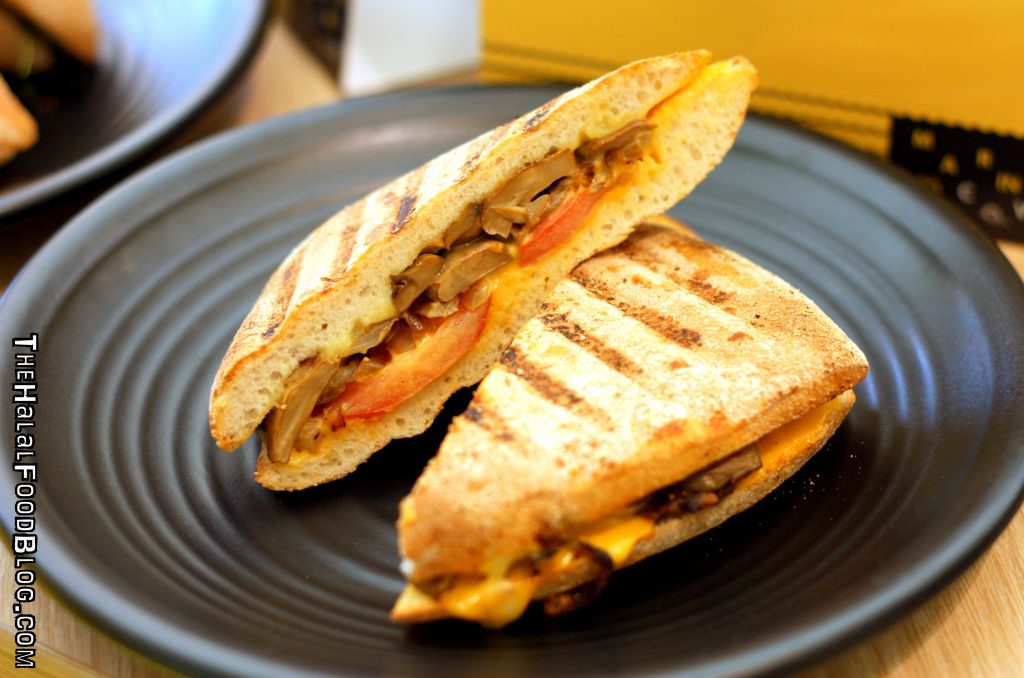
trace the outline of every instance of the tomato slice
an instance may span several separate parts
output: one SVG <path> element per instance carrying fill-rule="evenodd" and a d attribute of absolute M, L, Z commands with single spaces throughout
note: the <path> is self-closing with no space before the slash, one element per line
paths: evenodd
<path fill-rule="evenodd" d="M 384 367 L 364 380 L 351 382 L 339 396 L 324 408 L 325 420 L 336 427 L 348 419 L 371 419 L 385 414 L 407 400 L 444 373 L 471 350 L 483 332 L 490 304 L 489 300 L 474 310 L 463 308 L 447 318 L 414 348 L 397 355 Z"/>
<path fill-rule="evenodd" d="M 553 211 L 531 231 L 519 248 L 519 261 L 522 266 L 530 265 L 556 247 L 566 242 L 575 234 L 604 192 L 604 190 L 580 192 L 567 199 Z"/>

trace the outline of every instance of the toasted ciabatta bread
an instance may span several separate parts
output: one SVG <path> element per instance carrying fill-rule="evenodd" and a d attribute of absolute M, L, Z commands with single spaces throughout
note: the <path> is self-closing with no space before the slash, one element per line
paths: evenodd
<path fill-rule="evenodd" d="M 13 94 L 2 77 L 0 77 L 0 164 L 4 163 L 16 154 L 29 148 L 38 140 L 38 128 L 34 119 Z"/>
<path fill-rule="evenodd" d="M 600 193 L 566 241 L 527 265 L 515 260 L 493 273 L 483 328 L 459 344 L 468 352 L 400 404 L 377 416 L 314 424 L 315 434 L 288 446 L 283 459 L 272 461 L 266 442 L 257 464 L 256 480 L 272 489 L 299 489 L 341 477 L 394 438 L 416 435 L 426 429 L 451 393 L 482 378 L 521 325 L 534 314 L 552 287 L 580 261 L 625 239 L 639 218 L 662 211 L 688 193 L 723 157 L 740 127 L 757 74 L 742 57 L 712 64 L 707 52 L 690 52 L 638 61 L 563 95 L 512 122 L 464 144 L 347 207 L 313 232 L 278 268 L 234 338 L 219 369 L 211 392 L 210 423 L 215 442 L 227 450 L 239 446 L 266 418 L 288 413 L 286 402 L 295 392 L 288 384 L 303 366 L 345 353 L 342 347 L 361 331 L 394 315 L 395 280 L 426 252 L 433 251 L 470 207 L 485 205 L 527 171 L 594 140 L 602 140 L 634 125 L 651 126 L 644 155 Z M 431 362 L 444 361 L 436 350 L 428 357 Z M 526 245 L 512 243 L 508 251 L 522 251 Z"/>
<path fill-rule="evenodd" d="M 98 45 L 99 30 L 92 6 L 92 0 L 0 0 L 0 2 L 25 18 L 54 40 L 69 53 L 84 63 L 91 64 L 95 62 Z"/>
<path fill-rule="evenodd" d="M 800 467 L 832 434 L 854 402 L 851 389 L 869 369 L 862 353 L 831 320 L 795 288 L 743 258 L 684 231 L 644 227 L 623 244 L 580 265 L 555 290 L 536 317 L 528 322 L 478 389 L 466 413 L 454 419 L 446 439 L 402 505 L 399 529 L 404 571 L 413 583 L 392 610 L 394 619 L 413 622 L 457 615 L 498 626 L 515 618 L 530 598 L 544 598 L 595 576 L 592 560 L 569 557 L 580 542 L 607 546 L 618 568 L 690 538 L 754 503 Z M 757 441 L 762 467 L 736 480 L 732 493 L 709 498 L 694 491 L 686 500 L 704 502 L 699 510 L 659 513 L 654 498 Z"/>

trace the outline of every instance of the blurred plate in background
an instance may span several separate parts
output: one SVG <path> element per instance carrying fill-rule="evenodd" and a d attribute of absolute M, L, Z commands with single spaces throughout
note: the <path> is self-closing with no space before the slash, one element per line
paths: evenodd
<path fill-rule="evenodd" d="M 261 36 L 267 9 L 266 0 L 95 0 L 101 39 L 95 71 L 68 73 L 64 83 L 51 76 L 41 84 L 56 101 L 53 110 L 40 118 L 39 142 L 0 169 L 0 218 L 36 205 L 101 176 L 139 156 L 171 135 L 212 100 L 239 74 L 253 54 Z"/>

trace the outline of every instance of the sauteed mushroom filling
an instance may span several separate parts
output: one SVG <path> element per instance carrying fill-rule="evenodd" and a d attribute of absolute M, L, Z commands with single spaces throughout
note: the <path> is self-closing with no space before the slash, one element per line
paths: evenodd
<path fill-rule="evenodd" d="M 626 561 L 635 540 L 628 540 L 629 550 L 607 551 L 593 537 L 594 531 L 584 531 L 574 537 L 551 537 L 542 541 L 540 550 L 514 562 L 503 575 L 508 579 L 522 581 L 531 580 L 538 589 L 565 573 L 568 568 L 586 573 L 588 581 L 577 588 L 551 594 L 543 599 L 545 614 L 555 616 L 585 607 L 603 590 L 615 566 Z M 762 462 L 756 441 L 711 466 L 694 474 L 679 482 L 661 489 L 632 504 L 603 525 L 603 531 L 609 532 L 607 525 L 623 525 L 633 521 L 645 522 L 650 526 L 713 506 L 734 489 L 739 480 L 761 468 Z M 483 583 L 486 575 L 475 576 L 445 576 L 413 584 L 422 592 L 440 601 L 456 587 Z"/>
<path fill-rule="evenodd" d="M 536 228 L 556 219 L 583 195 L 592 197 L 580 207 L 593 206 L 595 195 L 619 181 L 646 152 L 656 124 L 645 120 L 631 122 L 607 136 L 583 142 L 577 149 L 557 151 L 520 171 L 482 202 L 469 204 L 436 242 L 425 248 L 409 267 L 393 278 L 392 300 L 397 316 L 364 328 L 346 351 L 330 360 L 318 356 L 304 361 L 287 380 L 284 397 L 264 421 L 268 455 L 272 462 L 287 462 L 294 448 L 312 450 L 319 435 L 325 406 L 342 397 L 348 384 L 365 380 L 387 368 L 397 355 L 416 349 L 423 339 L 460 311 L 473 312 L 489 301 L 495 272 L 513 262 L 527 266 L 527 256 L 519 257 L 519 249 Z M 545 254 L 556 238 L 547 232 L 540 246 L 534 244 L 528 264 Z"/>

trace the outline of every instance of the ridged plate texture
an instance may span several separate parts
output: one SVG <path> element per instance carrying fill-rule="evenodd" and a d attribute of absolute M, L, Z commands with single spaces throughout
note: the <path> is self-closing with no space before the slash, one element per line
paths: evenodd
<path fill-rule="evenodd" d="M 163 141 L 216 96 L 247 63 L 261 36 L 266 0 L 94 0 L 101 35 L 94 72 L 70 66 L 51 77 L 43 76 L 33 91 L 42 87 L 49 102 L 40 118 L 39 143 L 0 168 L 0 216 L 34 205 L 103 175 Z"/>
<path fill-rule="evenodd" d="M 342 482 L 283 495 L 261 489 L 250 478 L 258 446 L 254 439 L 232 455 L 216 449 L 207 431 L 206 409 L 211 380 L 224 350 L 273 268 L 304 235 L 341 206 L 447 148 L 547 100 L 553 90 L 468 88 L 352 101 L 243 129 L 181 152 L 125 182 L 87 209 L 44 248 L 15 281 L 0 309 L 0 337 L 39 332 L 39 559 L 45 579 L 82 614 L 133 647 L 189 672 L 251 676 L 326 674 L 745 674 L 791 668 L 851 644 L 913 608 L 965 568 L 996 535 L 1019 503 L 1024 481 L 1024 397 L 1021 393 L 1024 297 L 1020 280 L 991 244 L 934 200 L 868 158 L 788 126 L 752 117 L 725 162 L 674 213 L 712 240 L 744 253 L 806 291 L 864 348 L 872 367 L 853 412 L 829 445 L 769 499 L 701 538 L 615 575 L 605 593 L 586 611 L 552 620 L 534 611 L 499 633 L 452 621 L 411 629 L 390 624 L 387 611 L 402 587 L 393 525 L 399 503 L 438 444 L 448 418 L 467 404 L 459 394 L 431 432 L 393 444 Z M 0 512 L 11 530 L 14 477 L 0 473 Z M 14 381 L 9 344 L 2 357 L 3 383 Z M 2 398 L 3 422 L 11 422 L 10 398 Z M 9 460 L 11 436 L 0 437 Z"/>

